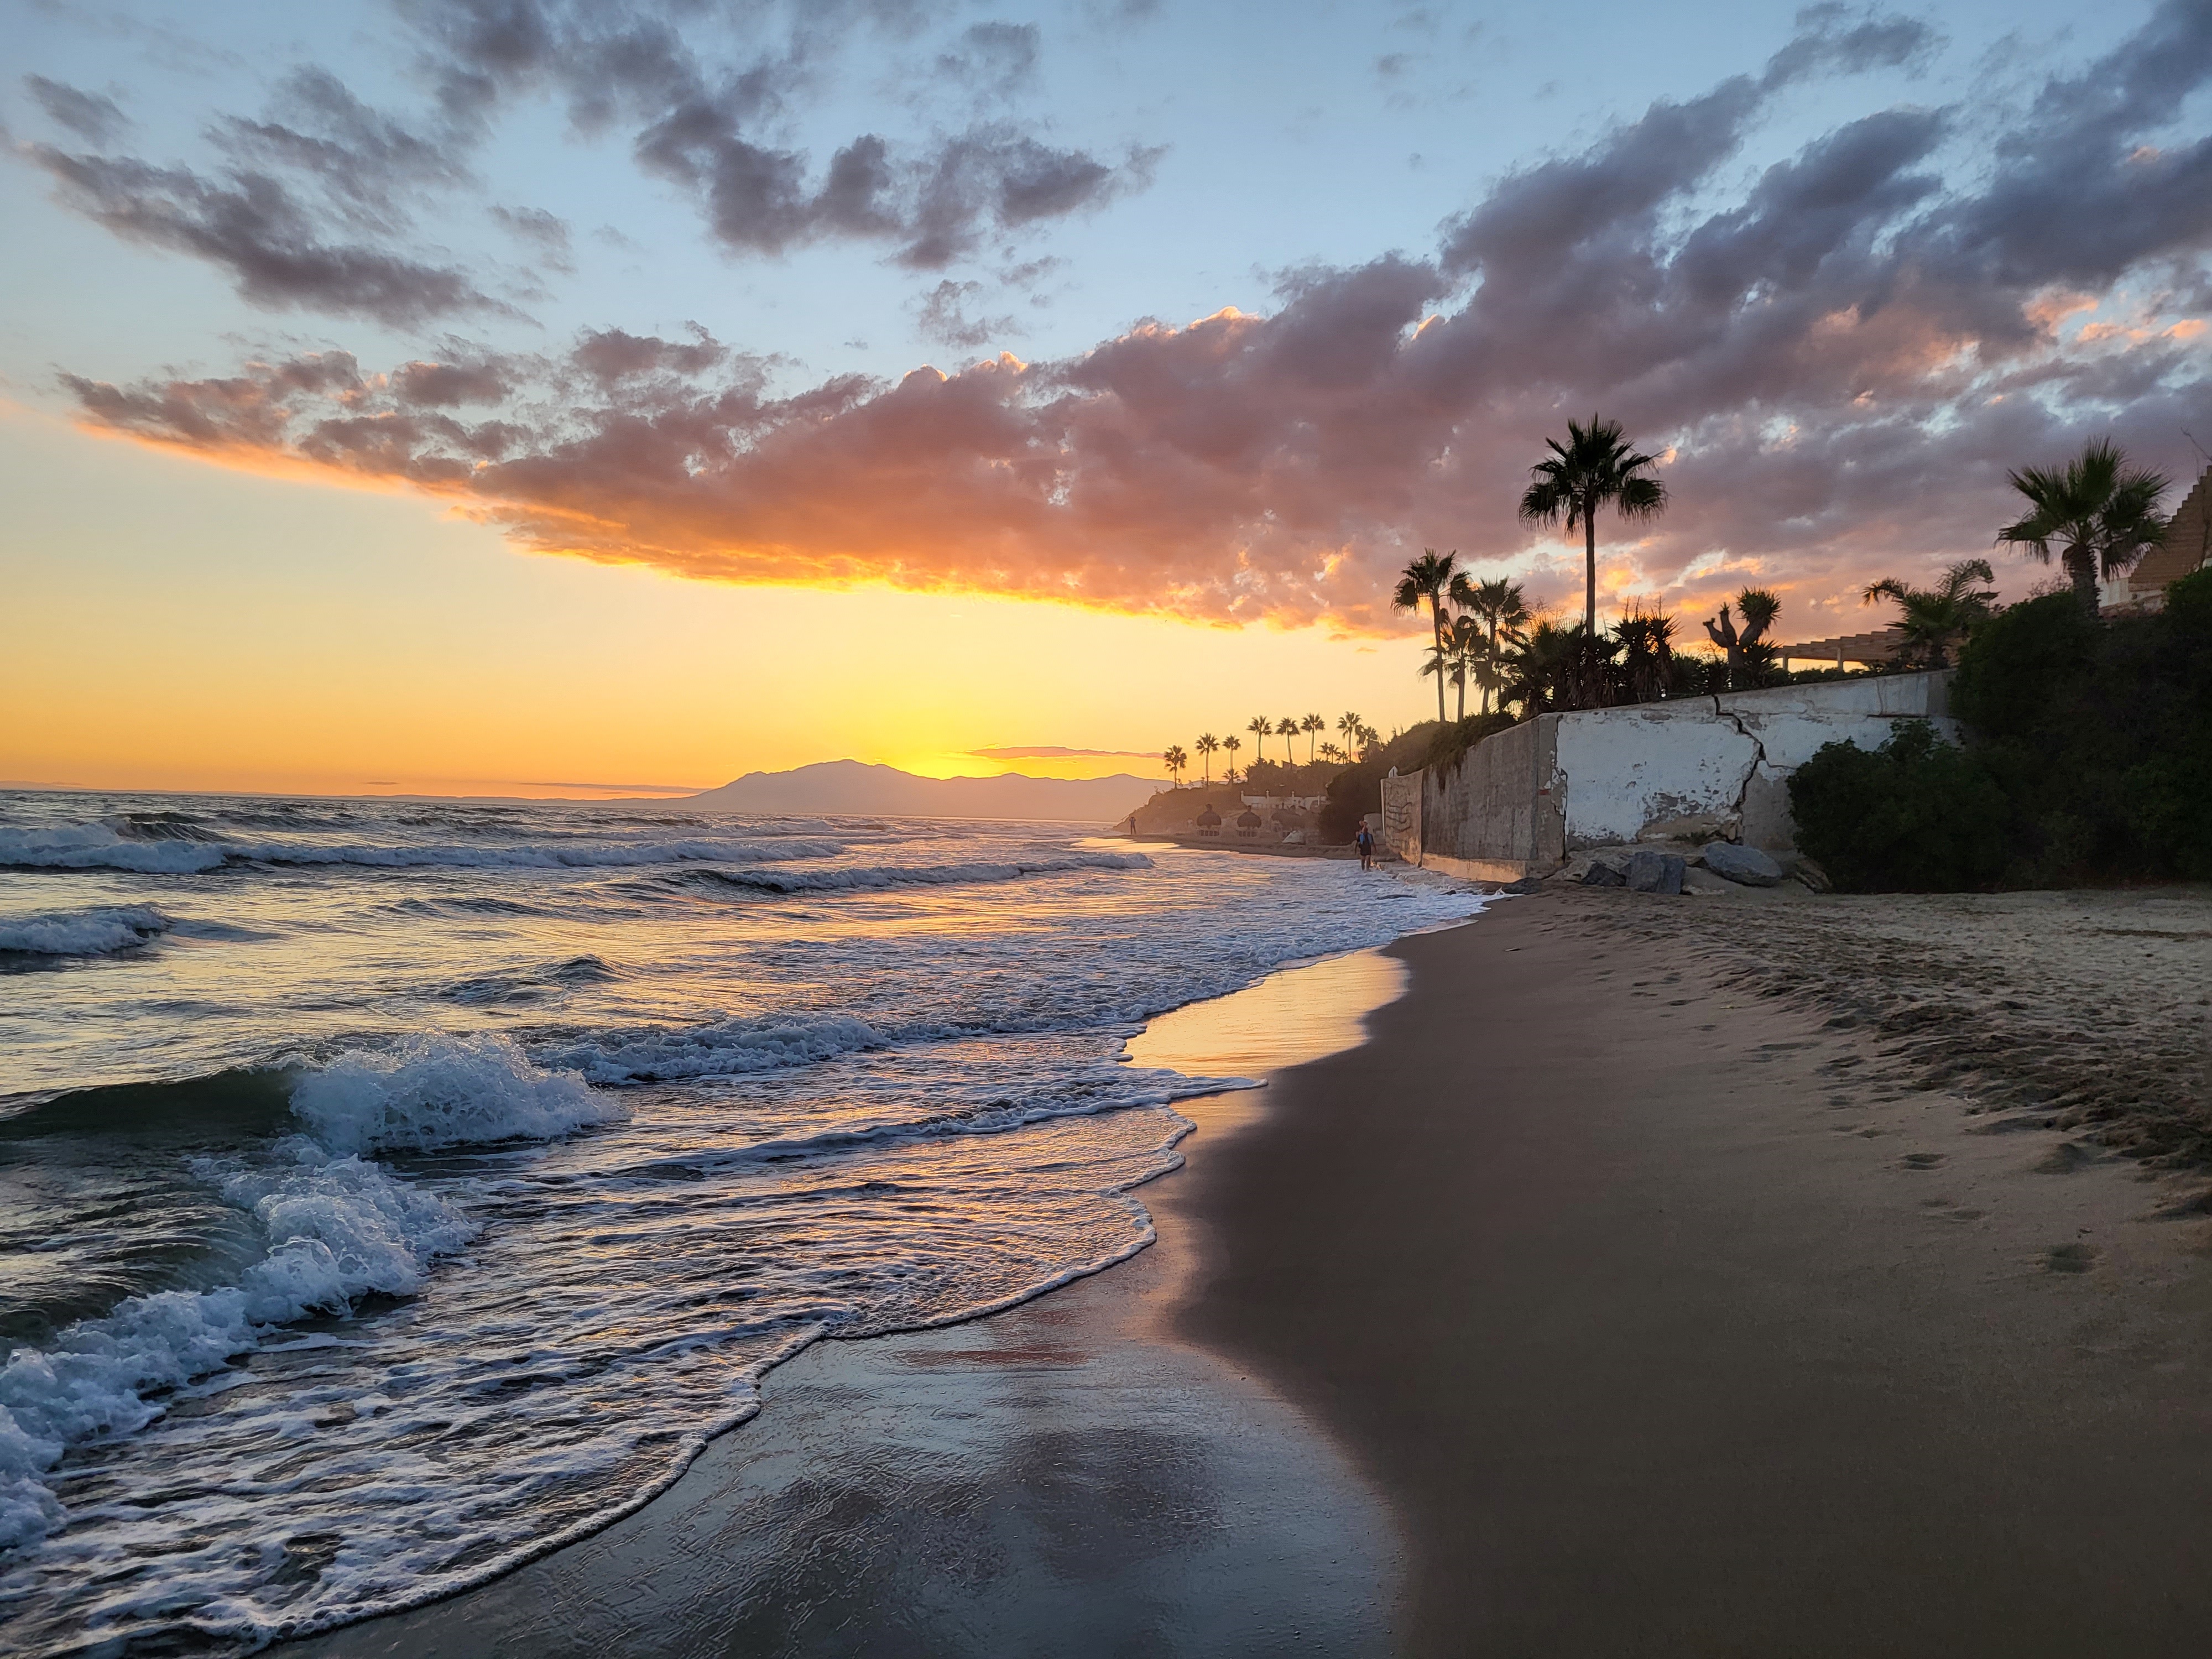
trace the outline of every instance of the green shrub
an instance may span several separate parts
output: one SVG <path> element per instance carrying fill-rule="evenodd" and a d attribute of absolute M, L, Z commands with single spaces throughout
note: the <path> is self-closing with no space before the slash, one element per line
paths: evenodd
<path fill-rule="evenodd" d="M 2014 805 L 2017 841 L 2006 884 L 2039 886 L 2177 877 L 2212 878 L 2212 572 L 2200 572 L 2172 586 L 2161 612 L 2094 619 L 2067 594 L 2013 606 L 1978 628 L 1962 653 L 1952 705 L 1980 741 L 1978 750 Z"/>
<path fill-rule="evenodd" d="M 1904 722 L 1879 750 L 1869 751 L 1842 741 L 1826 744 L 1790 778 L 1789 789 L 1799 845 L 1844 890 L 1941 891 L 1988 886 L 1999 879 L 2014 858 L 2014 811 L 2004 791 L 1978 755 L 1941 740 L 1928 722 Z"/>
<path fill-rule="evenodd" d="M 1981 623 L 1963 648 L 1951 690 L 1952 709 L 1980 735 L 1991 738 L 2027 738 L 2043 732 L 2078 693 L 2081 681 L 2091 671 L 2098 642 L 2099 627 L 2069 591 L 2016 604 Z"/>

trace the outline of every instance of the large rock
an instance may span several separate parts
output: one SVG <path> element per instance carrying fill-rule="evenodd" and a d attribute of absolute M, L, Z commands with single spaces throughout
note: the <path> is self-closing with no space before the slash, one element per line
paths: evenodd
<path fill-rule="evenodd" d="M 1627 884 L 1624 870 L 1618 865 L 1600 860 L 1594 860 L 1580 878 L 1583 885 L 1622 888 Z"/>
<path fill-rule="evenodd" d="M 1681 895 L 1686 863 L 1680 855 L 1640 849 L 1631 856 L 1626 866 L 1626 884 L 1631 890 L 1672 896 Z"/>
<path fill-rule="evenodd" d="M 1740 884 L 1762 887 L 1775 886 L 1782 881 L 1784 872 L 1778 862 L 1759 848 L 1716 840 L 1705 845 L 1701 851 L 1705 866 L 1715 873 Z"/>

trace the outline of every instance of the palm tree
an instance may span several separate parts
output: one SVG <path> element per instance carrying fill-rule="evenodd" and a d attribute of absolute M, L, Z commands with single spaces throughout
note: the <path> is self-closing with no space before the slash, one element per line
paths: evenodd
<path fill-rule="evenodd" d="M 1210 786 L 1210 765 L 1212 755 L 1220 747 L 1219 741 L 1210 732 L 1201 733 L 1195 741 L 1194 746 L 1205 765 L 1205 782 Z"/>
<path fill-rule="evenodd" d="M 1323 760 L 1340 763 L 1346 758 L 1345 751 L 1333 741 L 1324 741 L 1320 744 L 1319 753 Z"/>
<path fill-rule="evenodd" d="M 2080 457 L 2061 467 L 2025 469 L 2009 473 L 2010 483 L 2033 510 L 1997 532 L 1997 543 L 2018 545 L 2048 563 L 2056 547 L 2079 601 L 2094 614 L 2098 608 L 2098 583 L 2123 571 L 2161 538 L 2166 526 L 2156 511 L 2169 481 L 2162 476 L 2127 465 L 2124 453 L 2108 439 L 2088 442 Z"/>
<path fill-rule="evenodd" d="M 1233 733 L 1222 740 L 1222 746 L 1228 757 L 1225 768 L 1225 781 L 1234 784 L 1237 781 L 1236 757 L 1242 745 L 1241 739 Z"/>
<path fill-rule="evenodd" d="M 1611 632 L 1622 653 L 1622 671 L 1630 696 L 1636 702 L 1650 702 L 1662 696 L 1672 680 L 1674 621 L 1662 611 L 1645 612 L 1639 605 L 1615 624 Z"/>
<path fill-rule="evenodd" d="M 1668 504 L 1666 485 L 1646 470 L 1656 465 L 1656 457 L 1633 451 L 1619 423 L 1595 417 L 1587 428 L 1570 419 L 1566 444 L 1547 438 L 1551 455 L 1534 465 L 1518 509 L 1522 520 L 1583 532 L 1586 548 L 1585 639 L 1595 641 L 1595 519 L 1600 510 L 1610 501 L 1621 517 L 1632 522 L 1655 518 Z"/>
<path fill-rule="evenodd" d="M 1255 735 L 1255 759 L 1251 768 L 1247 768 L 1247 776 L 1249 781 L 1253 770 L 1267 758 L 1267 742 L 1273 732 L 1273 723 L 1267 716 L 1255 716 L 1248 721 L 1245 730 Z"/>
<path fill-rule="evenodd" d="M 1279 720 L 1275 727 L 1276 734 L 1284 738 L 1285 744 L 1285 760 L 1288 766 L 1296 767 L 1293 740 L 1302 729 L 1297 717 L 1285 716 Z"/>
<path fill-rule="evenodd" d="M 1933 589 L 1917 590 L 1896 579 L 1885 579 L 1867 587 L 1863 602 L 1870 604 L 1885 599 L 1896 602 L 1901 611 L 1899 625 L 1905 637 L 1899 658 L 1936 670 L 1949 666 L 1951 647 L 1990 614 L 1996 595 L 1993 589 L 1978 585 L 1994 582 L 1993 570 L 1988 560 L 1976 558 L 1949 565 L 1942 580 Z"/>
<path fill-rule="evenodd" d="M 1448 599 L 1454 603 L 1465 603 L 1474 593 L 1464 574 L 1455 570 L 1456 551 L 1442 556 L 1425 547 L 1422 556 L 1405 567 L 1393 596 L 1394 608 L 1418 611 L 1425 599 L 1431 612 L 1433 652 L 1439 659 L 1443 653 L 1443 608 Z M 1444 720 L 1443 678 L 1439 671 L 1437 687 L 1438 721 Z"/>
<path fill-rule="evenodd" d="M 1336 729 L 1344 739 L 1344 746 L 1347 757 L 1356 759 L 1358 748 L 1358 734 L 1362 728 L 1361 719 L 1356 713 L 1346 711 L 1336 723 Z"/>
<path fill-rule="evenodd" d="M 1522 586 L 1502 578 L 1486 580 L 1474 586 L 1468 607 L 1482 622 L 1487 637 L 1483 659 L 1474 672 L 1482 690 L 1482 713 L 1490 712 L 1492 692 L 1502 684 L 1501 635 L 1510 642 L 1530 615 Z"/>
<path fill-rule="evenodd" d="M 1188 754 L 1180 745 L 1170 745 L 1162 756 L 1163 763 L 1170 774 L 1171 783 L 1176 787 L 1180 787 L 1180 775 L 1188 764 Z"/>
<path fill-rule="evenodd" d="M 1316 744 L 1317 735 L 1328 730 L 1327 720 L 1317 713 L 1308 713 L 1299 722 L 1300 730 L 1309 737 L 1309 765 L 1312 764 L 1316 757 Z"/>
<path fill-rule="evenodd" d="M 1571 701 L 1577 660 L 1582 653 L 1579 629 L 1563 629 L 1551 620 L 1540 620 L 1504 659 L 1504 682 L 1499 702 L 1518 702 L 1524 717 L 1541 713 Z"/>
<path fill-rule="evenodd" d="M 1380 741 L 1381 734 L 1376 727 L 1363 723 L 1357 729 L 1355 736 L 1360 755 L 1364 757 Z"/>
<path fill-rule="evenodd" d="M 1474 614 L 1463 613 L 1455 617 L 1445 632 L 1445 668 L 1456 691 L 1456 720 L 1465 721 L 1466 691 L 1470 677 L 1480 678 L 1486 657 L 1487 641 L 1480 619 Z"/>

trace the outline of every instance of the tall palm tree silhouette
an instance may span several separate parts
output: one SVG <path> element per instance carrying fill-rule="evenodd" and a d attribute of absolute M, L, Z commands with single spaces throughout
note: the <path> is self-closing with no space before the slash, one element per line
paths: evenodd
<path fill-rule="evenodd" d="M 1570 419 L 1567 442 L 1547 439 L 1551 454 L 1531 467 L 1531 480 L 1520 501 L 1519 515 L 1524 521 L 1583 531 L 1586 550 L 1585 644 L 1595 642 L 1595 520 L 1601 509 L 1611 503 L 1623 518 L 1635 523 L 1656 517 L 1668 504 L 1666 485 L 1650 472 L 1658 458 L 1634 451 L 1619 423 L 1595 417 L 1587 428 Z"/>
<path fill-rule="evenodd" d="M 1430 607 L 1435 659 L 1440 660 L 1444 653 L 1443 608 L 1446 602 L 1462 603 L 1473 593 L 1465 576 L 1455 570 L 1456 551 L 1441 556 L 1425 547 L 1422 556 L 1405 567 L 1393 596 L 1394 607 L 1418 611 L 1425 599 Z M 1443 675 L 1439 672 L 1437 684 L 1438 721 L 1445 719 Z"/>

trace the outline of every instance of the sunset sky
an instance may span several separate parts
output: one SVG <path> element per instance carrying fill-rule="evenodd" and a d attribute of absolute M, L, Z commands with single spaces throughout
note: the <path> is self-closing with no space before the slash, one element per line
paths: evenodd
<path fill-rule="evenodd" d="M 1607 532 L 1601 597 L 1662 602 L 1686 627 L 1747 580 L 1778 590 L 1791 639 L 1875 626 L 1859 590 L 1990 550 L 2011 466 L 2057 459 L 2097 433 L 2185 482 L 2212 441 L 2212 7 L 2205 4 L 1581 5 L 1441 6 L 1202 3 L 488 0 L 82 5 L 0 0 L 11 79 L 0 90 L 0 567 L 9 665 L 0 701 L 0 780 L 103 787 L 535 793 L 690 785 L 843 756 L 934 772 L 1152 770 L 1134 757 L 1266 714 L 1358 710 L 1387 731 L 1433 708 L 1390 578 L 1426 544 L 1571 604 L 1580 550 L 1516 526 L 1511 506 L 1546 434 L 1599 410 L 1662 457 L 1674 507 L 1656 527 Z M 1999 560 L 2008 598 L 2051 573 Z"/>

